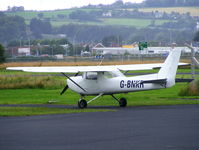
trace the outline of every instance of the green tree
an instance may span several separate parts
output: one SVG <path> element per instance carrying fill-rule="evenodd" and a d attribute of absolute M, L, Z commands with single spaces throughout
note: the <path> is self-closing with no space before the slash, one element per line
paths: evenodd
<path fill-rule="evenodd" d="M 6 62 L 5 61 L 5 56 L 4 55 L 5 51 L 4 47 L 0 44 L 0 63 Z"/>
<path fill-rule="evenodd" d="M 78 11 L 75 11 L 70 14 L 69 13 L 69 18 L 72 19 L 76 19 L 80 21 L 98 21 L 96 18 L 95 14 L 80 10 L 76 10 Z"/>
<path fill-rule="evenodd" d="M 41 38 L 42 36 L 42 34 L 50 34 L 52 30 L 52 27 L 49 21 L 43 21 L 39 19 L 35 18 L 33 18 L 32 20 L 31 18 L 30 25 L 30 29 L 32 32 L 33 36 L 35 36 L 37 38 Z"/>
<path fill-rule="evenodd" d="M 144 48 L 148 48 L 148 43 L 146 42 L 139 42 L 138 47 L 139 45 L 139 50 L 144 50 Z"/>
<path fill-rule="evenodd" d="M 12 40 L 19 39 L 26 37 L 26 26 L 24 18 L 17 16 L 12 16 L 0 15 L 0 41 L 3 42 L 7 42 Z"/>

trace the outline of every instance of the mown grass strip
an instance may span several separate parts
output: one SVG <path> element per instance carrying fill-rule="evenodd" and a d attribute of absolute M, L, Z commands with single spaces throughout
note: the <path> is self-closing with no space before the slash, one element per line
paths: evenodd
<path fill-rule="evenodd" d="M 10 116 L 27 116 L 44 115 L 61 114 L 75 113 L 90 112 L 101 112 L 114 111 L 116 110 L 104 109 L 73 109 L 57 108 L 51 108 L 35 107 L 0 107 L 0 116 L 5 116 L 3 117 Z"/>

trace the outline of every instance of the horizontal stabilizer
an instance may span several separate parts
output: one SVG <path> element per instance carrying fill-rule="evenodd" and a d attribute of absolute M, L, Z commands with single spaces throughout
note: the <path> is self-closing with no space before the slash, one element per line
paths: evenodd
<path fill-rule="evenodd" d="M 167 79 L 157 79 L 153 80 L 147 80 L 141 82 L 143 83 L 148 83 L 161 84 L 166 84 Z"/>
<path fill-rule="evenodd" d="M 167 79 L 158 79 L 154 80 L 149 80 L 143 81 L 140 83 L 148 83 L 161 84 L 166 84 Z M 191 82 L 195 79 L 185 79 L 177 78 L 176 77 L 175 82 Z"/>
<path fill-rule="evenodd" d="M 191 82 L 195 79 L 183 79 L 177 78 L 176 77 L 175 82 Z"/>

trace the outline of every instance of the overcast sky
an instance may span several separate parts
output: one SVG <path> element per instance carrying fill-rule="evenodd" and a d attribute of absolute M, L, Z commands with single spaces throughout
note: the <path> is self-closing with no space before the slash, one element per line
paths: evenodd
<path fill-rule="evenodd" d="M 66 8 L 77 7 L 84 6 L 90 4 L 110 4 L 116 1 L 117 0 L 0 0 L 0 10 L 7 10 L 8 6 L 12 6 L 10 7 L 17 6 L 24 6 L 25 8 L 25 10 L 47 10 L 62 9 Z M 123 2 L 129 2 L 138 3 L 144 1 L 142 0 L 123 0 Z"/>

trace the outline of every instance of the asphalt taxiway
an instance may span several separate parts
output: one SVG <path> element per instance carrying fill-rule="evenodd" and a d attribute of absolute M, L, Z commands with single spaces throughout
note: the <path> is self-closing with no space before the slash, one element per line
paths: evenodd
<path fill-rule="evenodd" d="M 25 117 L 0 117 L 0 150 L 66 150 L 71 149 L 76 150 L 80 149 L 83 150 L 87 150 L 91 149 L 98 150 L 106 149 L 111 150 L 122 150 L 120 149 L 129 150 L 181 150 L 199 150 L 199 105 L 180 105 L 178 106 L 156 106 L 134 107 L 129 107 L 122 109 L 115 108 L 117 112 L 106 112 L 84 113 L 72 114 L 52 115 Z"/>

